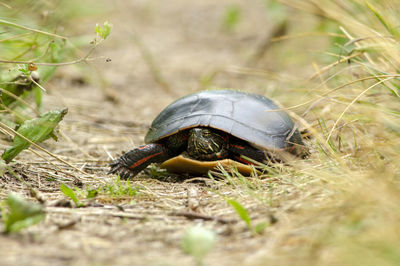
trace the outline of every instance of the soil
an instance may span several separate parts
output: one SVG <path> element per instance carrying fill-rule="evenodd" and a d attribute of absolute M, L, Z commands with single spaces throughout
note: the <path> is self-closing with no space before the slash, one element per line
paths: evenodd
<path fill-rule="evenodd" d="M 181 243 L 187 229 L 199 224 L 215 232 L 217 239 L 215 246 L 205 258 L 204 265 L 261 265 L 273 259 L 274 251 L 288 241 L 292 243 L 303 240 L 297 235 L 283 239 L 282 234 L 299 197 L 295 187 L 280 180 L 250 178 L 250 187 L 260 187 L 261 200 L 253 195 L 245 185 L 247 181 L 213 180 L 207 177 L 165 174 L 152 166 L 129 182 L 131 187 L 139 191 L 134 195 L 109 193 L 109 188 L 127 187 L 125 180 L 118 183 L 116 175 L 107 175 L 109 162 L 123 153 L 143 143 L 144 135 L 153 118 L 167 105 L 180 96 L 206 88 L 235 88 L 267 95 L 275 84 L 264 77 L 243 74 L 240 68 L 255 67 L 249 59 L 268 34 L 273 26 L 266 15 L 264 1 L 236 1 L 194 1 L 175 0 L 161 4 L 157 1 L 115 1 L 105 18 L 114 24 L 113 33 L 96 52 L 95 57 L 103 57 L 89 63 L 90 69 L 77 66 L 60 68 L 52 81 L 44 85 L 47 90 L 44 106 L 49 109 L 66 107 L 70 110 L 60 126 L 58 143 L 50 140 L 41 145 L 56 156 L 69 162 L 72 167 L 34 148 L 18 156 L 11 168 L 27 183 L 20 183 L 8 172 L 0 180 L 0 195 L 3 199 L 11 191 L 19 193 L 32 200 L 43 199 L 47 218 L 42 222 L 13 235 L 0 235 L 0 265 L 194 265 L 194 259 L 182 251 Z M 270 225 L 259 235 L 252 234 L 233 208 L 227 204 L 226 197 L 237 199 L 250 213 L 253 224 L 264 222 Z M 232 30 L 224 29 L 221 22 L 227 8 L 234 3 L 240 7 L 244 19 Z M 79 197 L 85 206 L 77 209 L 60 190 L 61 183 L 80 188 Z M 99 196 L 89 200 L 84 200 L 87 189 L 103 189 Z M 268 188 L 280 184 L 279 191 L 286 192 L 273 194 Z M 34 198 L 27 186 L 31 186 L 40 194 Z"/>

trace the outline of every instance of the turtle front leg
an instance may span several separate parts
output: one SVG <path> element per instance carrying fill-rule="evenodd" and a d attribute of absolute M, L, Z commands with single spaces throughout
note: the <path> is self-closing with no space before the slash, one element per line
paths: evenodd
<path fill-rule="evenodd" d="M 156 143 L 151 143 L 149 144 L 143 145 L 128 152 L 123 155 L 111 163 L 110 166 L 111 168 L 108 174 L 118 173 L 122 179 L 132 178 L 152 163 L 161 163 L 175 156 L 167 149 L 164 145 Z"/>

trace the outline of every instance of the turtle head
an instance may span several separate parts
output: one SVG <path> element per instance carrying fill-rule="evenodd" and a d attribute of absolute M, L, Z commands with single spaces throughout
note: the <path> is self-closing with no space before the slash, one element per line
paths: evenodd
<path fill-rule="evenodd" d="M 189 155 L 195 159 L 204 160 L 214 160 L 219 159 L 225 157 L 227 152 L 226 147 L 227 143 L 227 139 L 220 134 L 208 128 L 194 128 L 189 131 L 188 146 L 187 151 Z"/>

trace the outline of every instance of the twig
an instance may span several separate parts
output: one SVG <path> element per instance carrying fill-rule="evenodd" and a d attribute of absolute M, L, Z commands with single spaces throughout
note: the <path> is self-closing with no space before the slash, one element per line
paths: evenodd
<path fill-rule="evenodd" d="M 77 59 L 77 60 L 66 62 L 57 63 L 53 63 L 37 62 L 37 63 L 30 61 L 20 61 L 6 60 L 0 59 L 0 63 L 20 64 L 32 64 L 32 63 L 39 66 L 62 66 L 75 64 L 88 61 L 95 60 L 95 58 L 87 58 L 85 55 L 85 57 Z"/>
<path fill-rule="evenodd" d="M 60 35 L 55 34 L 39 30 L 31 28 L 17 24 L 1 19 L 0 20 L 0 24 L 13 27 L 22 29 L 34 32 L 41 34 L 50 36 L 60 38 L 66 40 L 67 40 L 67 38 Z"/>
<path fill-rule="evenodd" d="M 227 219 L 216 216 L 211 216 L 203 214 L 201 214 L 193 212 L 187 212 L 183 211 L 181 212 L 171 212 L 170 215 L 175 216 L 181 216 L 185 217 L 189 219 L 200 219 L 208 221 L 212 221 L 213 220 L 218 222 L 224 224 L 236 223 L 238 221 L 231 219 Z"/>
<path fill-rule="evenodd" d="M 359 56 L 363 54 L 362 52 L 359 52 L 352 55 L 344 57 L 341 59 L 322 68 L 321 69 L 318 73 L 314 73 L 308 80 L 309 81 L 313 80 L 313 79 L 323 73 L 336 66 L 337 65 L 341 64 L 341 63 L 349 61 L 349 60 Z"/>
<path fill-rule="evenodd" d="M 20 34 L 12 36 L 13 37 L 5 38 L 0 40 L 0 44 L 2 42 L 5 42 L 11 40 L 16 39 L 27 36 L 31 35 L 33 33 L 23 33 L 25 34 Z"/>
<path fill-rule="evenodd" d="M 346 38 L 346 36 L 342 34 L 333 33 L 327 32 L 304 32 L 306 33 L 295 34 L 278 36 L 278 37 L 271 38 L 270 42 L 278 42 L 280 41 L 292 39 L 306 37 L 315 37 L 322 36 L 333 37 Z"/>
<path fill-rule="evenodd" d="M 102 41 L 99 41 L 91 48 L 85 56 L 76 60 L 67 62 L 55 63 L 38 62 L 28 61 L 20 61 L 8 60 L 0 59 L 0 63 L 20 64 L 33 64 L 39 66 L 61 66 L 77 64 L 83 62 L 92 61 L 90 60 L 94 60 L 97 58 L 89 58 L 89 57 L 96 48 L 101 42 Z"/>
<path fill-rule="evenodd" d="M 137 220 L 144 220 L 148 219 L 153 220 L 165 220 L 165 216 L 154 216 L 140 215 L 123 212 L 109 212 L 102 209 L 97 210 L 85 209 L 84 214 L 86 216 L 92 215 L 97 216 L 109 216 L 113 217 L 130 219 Z M 61 213 L 76 214 L 80 212 L 75 209 L 55 207 L 54 207 L 47 206 L 44 210 L 48 213 L 52 212 L 57 213 Z"/>
<path fill-rule="evenodd" d="M 29 79 L 37 86 L 44 92 L 47 92 L 45 88 L 37 82 L 30 76 Z"/>
<path fill-rule="evenodd" d="M 16 95 L 12 93 L 7 90 L 5 90 L 1 88 L 0 89 L 1 93 L 3 93 L 13 98 L 17 101 L 21 102 L 22 103 L 26 106 L 30 108 L 36 115 L 40 115 L 39 111 L 28 103 L 23 99 Z"/>
<path fill-rule="evenodd" d="M 339 26 L 339 28 L 346 36 L 349 40 L 350 43 L 352 43 L 354 39 L 344 28 L 345 27 Z M 364 52 L 364 56 L 365 56 L 369 63 L 371 63 L 371 65 L 375 65 L 373 60 L 371 58 L 367 52 Z M 358 42 L 354 42 L 354 45 L 358 48 L 362 47 L 361 46 Z"/>

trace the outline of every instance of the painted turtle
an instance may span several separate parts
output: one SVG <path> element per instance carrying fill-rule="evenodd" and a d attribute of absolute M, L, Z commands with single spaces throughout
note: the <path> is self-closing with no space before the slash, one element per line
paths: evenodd
<path fill-rule="evenodd" d="M 293 122 L 284 111 L 272 111 L 280 108 L 270 100 L 263 96 L 230 89 L 222 90 L 209 90 L 191 94 L 177 100 L 168 106 L 155 118 L 145 138 L 145 144 L 128 152 L 110 164 L 111 168 L 110 173 L 119 173 L 122 178 L 129 178 L 134 176 L 152 163 L 161 163 L 184 152 L 191 158 L 202 161 L 211 161 L 228 158 L 247 164 L 251 163 L 248 159 L 263 162 L 272 158 L 272 154 L 277 151 L 288 151 L 293 154 L 300 155 L 304 146 L 300 134 L 296 129 Z"/>

